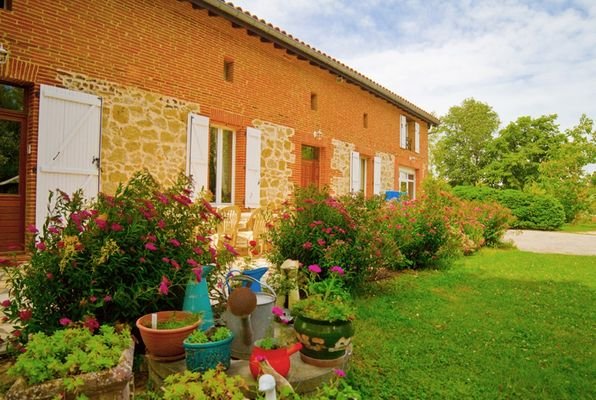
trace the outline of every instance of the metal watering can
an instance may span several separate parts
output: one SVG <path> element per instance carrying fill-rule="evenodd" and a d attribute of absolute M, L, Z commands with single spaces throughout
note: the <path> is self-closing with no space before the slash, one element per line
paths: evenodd
<path fill-rule="evenodd" d="M 242 286 L 246 287 L 247 285 L 253 292 L 257 293 L 261 292 L 261 285 L 260 280 L 263 276 L 268 270 L 268 267 L 261 267 L 253 269 L 247 270 L 242 271 L 233 269 L 234 270 L 230 270 L 226 277 L 227 278 L 235 274 L 240 274 L 249 276 L 255 279 L 254 281 L 248 283 L 244 282 Z M 227 288 L 230 293 L 230 288 L 228 284 Z M 226 278 L 226 284 L 227 280 Z"/>
<path fill-rule="evenodd" d="M 229 275 L 226 279 L 226 283 L 230 289 L 230 283 L 235 284 L 245 287 L 251 287 L 256 282 L 260 284 L 261 291 L 255 293 L 257 298 L 257 303 L 256 307 L 249 317 L 251 319 L 252 335 L 254 341 L 261 339 L 270 331 L 270 326 L 273 319 L 272 309 L 276 300 L 276 295 L 273 289 L 265 283 L 259 281 L 251 276 L 242 274 L 243 275 Z M 231 353 L 232 357 L 240 359 L 248 360 L 252 352 L 253 344 L 245 344 L 244 340 L 245 334 L 243 330 L 246 325 L 242 323 L 241 318 L 232 314 L 228 309 L 223 313 L 222 317 L 226 325 L 234 334 L 234 339 L 231 346 Z"/>

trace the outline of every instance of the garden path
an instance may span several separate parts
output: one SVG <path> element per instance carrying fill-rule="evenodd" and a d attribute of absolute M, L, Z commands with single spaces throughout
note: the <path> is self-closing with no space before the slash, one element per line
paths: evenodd
<path fill-rule="evenodd" d="M 596 232 L 571 233 L 563 232 L 554 232 L 523 230 L 508 230 L 504 237 L 505 241 L 511 241 L 520 250 L 539 253 L 551 253 L 581 255 L 596 255 Z"/>

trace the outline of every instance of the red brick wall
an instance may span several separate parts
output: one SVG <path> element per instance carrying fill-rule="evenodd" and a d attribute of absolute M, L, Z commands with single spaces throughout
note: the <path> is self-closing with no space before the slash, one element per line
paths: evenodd
<path fill-rule="evenodd" d="M 210 117 L 212 121 L 226 124 L 238 130 L 237 177 L 243 177 L 244 143 L 244 128 L 256 118 L 295 128 L 296 149 L 303 143 L 319 147 L 330 146 L 331 137 L 356 144 L 356 151 L 371 158 L 379 151 L 396 154 L 398 164 L 420 170 L 418 178 L 423 176 L 427 163 L 427 125 L 409 114 L 408 117 L 421 123 L 421 154 L 399 150 L 399 114 L 405 112 L 352 84 L 337 81 L 334 75 L 286 53 L 286 51 L 247 34 L 246 30 L 233 28 L 230 22 L 220 17 L 210 17 L 205 10 L 194 10 L 189 3 L 175 0 L 59 0 L 55 1 L 13 0 L 13 11 L 0 11 L 0 39 L 10 51 L 11 59 L 29 62 L 39 67 L 35 82 L 29 82 L 33 94 L 30 103 L 29 143 L 33 146 L 28 168 L 35 166 L 38 99 L 36 95 L 41 83 L 57 85 L 58 71 L 76 72 L 127 86 L 132 86 L 201 104 L 201 113 Z M 321 183 L 328 184 L 333 172 L 329 167 L 330 147 L 322 151 L 321 170 Z M 226 82 L 223 78 L 224 59 L 234 61 L 234 82 Z M 236 178 L 236 198 L 243 201 L 244 181 Z M 28 177 L 29 199 L 34 199 L 35 176 L 31 173 Z M 310 96 L 312 92 L 318 94 L 318 111 L 310 110 Z M 294 182 L 300 182 L 299 152 L 293 173 Z M 325 136 L 319 142 L 312 137 L 312 131 L 320 128 Z M 27 220 L 32 223 L 34 207 L 32 200 L 28 204 Z M 368 128 L 363 128 L 362 113 L 368 113 Z M 369 192 L 372 193 L 372 162 L 369 168 Z M 0 75 L 0 80 L 11 81 L 10 77 Z"/>

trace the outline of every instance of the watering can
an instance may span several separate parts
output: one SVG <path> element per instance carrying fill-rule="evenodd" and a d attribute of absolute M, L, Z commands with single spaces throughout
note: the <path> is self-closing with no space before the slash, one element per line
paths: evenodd
<path fill-rule="evenodd" d="M 214 319 L 210 301 L 207 283 L 207 277 L 213 268 L 213 265 L 203 265 L 202 270 L 201 279 L 198 283 L 194 278 L 188 281 L 185 291 L 185 295 L 182 310 L 197 313 L 202 313 L 202 322 L 199 328 L 203 331 L 207 330 L 214 325 Z"/>
<path fill-rule="evenodd" d="M 261 290 L 256 293 L 257 303 L 256 307 L 249 317 L 252 330 L 252 337 L 254 341 L 258 340 L 266 336 L 273 319 L 272 309 L 276 299 L 276 295 L 273 289 L 265 283 L 260 282 Z M 253 346 L 252 343 L 246 344 L 243 338 L 247 337 L 244 331 L 245 325 L 240 317 L 232 314 L 229 309 L 223 313 L 222 317 L 226 325 L 234 334 L 234 339 L 231 346 L 231 354 L 233 358 L 248 360 Z M 242 274 L 228 276 L 225 281 L 229 288 L 229 282 L 234 282 L 243 287 L 251 286 L 259 281 L 248 275 Z"/>
<path fill-rule="evenodd" d="M 253 269 L 241 271 L 239 270 L 230 270 L 226 277 L 228 278 L 236 274 L 240 274 L 248 276 L 254 278 L 254 280 L 247 282 L 243 282 L 242 286 L 244 287 L 248 286 L 252 291 L 256 293 L 261 292 L 261 285 L 260 280 L 263 276 L 268 270 L 268 267 L 261 267 Z M 228 284 L 228 291 L 230 291 L 230 288 Z"/>
<path fill-rule="evenodd" d="M 254 346 L 250 356 L 249 365 L 251 373 L 255 379 L 262 373 L 260 364 L 260 360 L 266 360 L 276 372 L 285 377 L 287 377 L 290 369 L 290 356 L 302 349 L 303 345 L 299 342 L 287 347 L 269 350 L 259 347 L 258 343 Z"/>

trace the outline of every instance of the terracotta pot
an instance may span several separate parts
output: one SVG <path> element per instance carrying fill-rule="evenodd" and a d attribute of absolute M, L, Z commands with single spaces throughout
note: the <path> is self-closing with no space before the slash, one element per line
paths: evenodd
<path fill-rule="evenodd" d="M 172 329 L 151 329 L 151 322 L 152 314 L 147 314 L 138 319 L 136 323 L 148 353 L 156 359 L 169 360 L 176 360 L 184 358 L 185 353 L 183 345 L 183 341 L 201 324 L 201 317 L 195 323 L 180 328 Z M 158 323 L 173 319 L 178 320 L 184 320 L 189 318 L 193 313 L 182 311 L 161 311 L 156 313 Z"/>
<path fill-rule="evenodd" d="M 259 347 L 257 342 L 253 347 L 249 362 L 249 366 L 252 374 L 255 380 L 261 373 L 260 361 L 267 360 L 273 369 L 286 378 L 290 369 L 290 356 L 302 348 L 302 343 L 295 343 L 294 345 L 277 349 L 270 350 Z"/>

